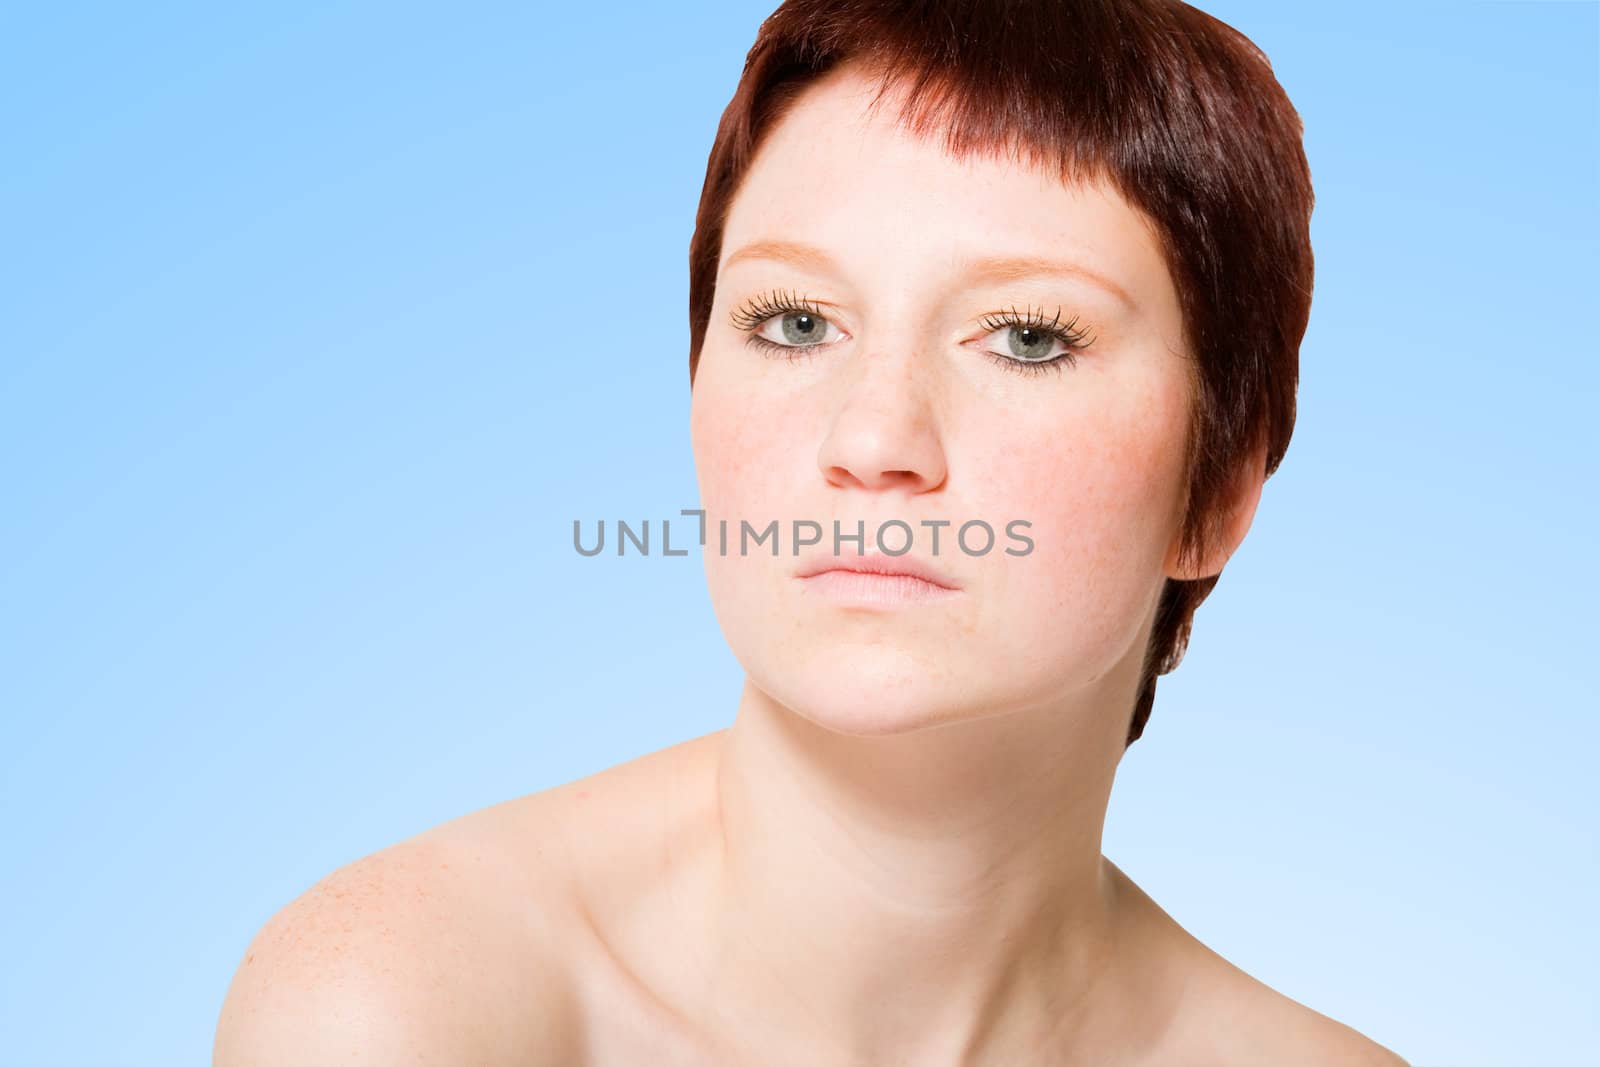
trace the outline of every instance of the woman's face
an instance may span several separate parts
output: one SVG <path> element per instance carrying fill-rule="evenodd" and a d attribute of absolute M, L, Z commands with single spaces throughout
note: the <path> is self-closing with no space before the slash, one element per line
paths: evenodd
<path fill-rule="evenodd" d="M 1110 186 L 1068 187 L 1052 173 L 990 158 L 957 159 L 893 126 L 893 101 L 874 117 L 864 111 L 873 82 L 845 67 L 809 89 L 765 142 L 729 210 L 712 312 L 693 386 L 690 423 L 706 532 L 704 557 L 711 597 L 725 637 L 754 686 L 824 727 L 852 734 L 882 734 L 1092 697 L 1091 687 L 1136 669 L 1163 580 L 1173 562 L 1183 497 L 1183 448 L 1190 398 L 1178 301 L 1154 233 Z M 909 552 L 948 577 L 957 591 L 895 603 L 876 603 L 798 572 L 834 550 L 834 522 L 848 535 L 864 523 L 867 543 L 841 542 L 839 564 L 880 549 L 874 533 L 892 518 L 910 526 Z M 758 533 L 777 519 L 777 557 L 771 537 L 740 554 L 741 519 Z M 908 543 L 904 527 L 884 532 L 888 553 Z M 795 554 L 795 522 L 803 537 L 823 537 Z M 1072 360 L 1029 366 L 1066 352 Z M 1072 326 L 1067 340 L 1044 332 Z"/>

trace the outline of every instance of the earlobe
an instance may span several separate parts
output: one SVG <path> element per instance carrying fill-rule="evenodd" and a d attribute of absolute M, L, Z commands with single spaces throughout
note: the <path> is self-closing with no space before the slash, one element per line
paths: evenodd
<path fill-rule="evenodd" d="M 1244 539 L 1253 521 L 1265 480 L 1265 447 L 1255 450 L 1241 466 L 1227 497 L 1226 514 L 1220 526 L 1218 535 L 1206 557 L 1182 567 L 1177 565 L 1182 529 L 1175 530 L 1166 555 L 1165 570 L 1168 577 L 1181 580 L 1197 580 L 1219 574 Z"/>

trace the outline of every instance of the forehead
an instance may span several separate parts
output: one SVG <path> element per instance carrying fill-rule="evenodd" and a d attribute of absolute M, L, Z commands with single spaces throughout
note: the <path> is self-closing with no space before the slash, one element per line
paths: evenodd
<path fill-rule="evenodd" d="M 877 261 L 902 272 L 911 260 L 936 267 L 980 256 L 1006 255 L 1077 259 L 1129 291 L 1160 303 L 1175 301 L 1158 237 L 1150 223 L 1104 178 L 1068 183 L 1055 170 L 1023 157 L 977 153 L 958 158 L 946 151 L 937 135 L 918 135 L 900 124 L 901 89 L 893 86 L 876 109 L 870 108 L 878 79 L 845 67 L 809 86 L 768 134 L 730 206 L 722 246 L 722 260 L 751 241 L 788 240 L 813 244 L 863 267 Z"/>

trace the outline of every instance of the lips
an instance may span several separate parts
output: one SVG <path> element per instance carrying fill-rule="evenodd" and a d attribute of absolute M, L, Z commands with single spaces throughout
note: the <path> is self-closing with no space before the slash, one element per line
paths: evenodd
<path fill-rule="evenodd" d="M 830 571 L 848 571 L 867 574 L 892 576 L 896 575 L 913 577 L 947 589 L 960 589 L 960 583 L 927 561 L 910 555 L 892 556 L 876 553 L 861 556 L 850 554 L 812 556 L 796 571 L 796 577 L 804 578 Z"/>

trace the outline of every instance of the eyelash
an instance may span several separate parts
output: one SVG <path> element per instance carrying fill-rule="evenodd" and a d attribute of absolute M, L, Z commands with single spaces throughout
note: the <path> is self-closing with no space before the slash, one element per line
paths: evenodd
<path fill-rule="evenodd" d="M 1094 338 L 1086 329 L 1079 329 L 1077 316 L 1061 325 L 1059 309 L 1053 319 L 1031 309 L 1025 314 L 1019 314 L 1014 306 L 1007 311 L 988 314 L 979 323 L 989 332 L 1013 326 L 1035 329 L 1062 343 L 1067 350 L 1049 360 L 1023 361 L 983 350 L 986 356 L 1006 369 L 1025 375 L 1035 375 L 1074 366 L 1076 362 L 1075 350 L 1087 348 Z M 803 345 L 783 345 L 759 336 L 755 331 L 779 314 L 802 312 L 826 319 L 821 308 L 814 302 L 780 290 L 751 299 L 731 314 L 734 327 L 749 334 L 747 343 L 768 353 L 770 357 L 791 360 L 809 357 L 822 343 Z"/>

